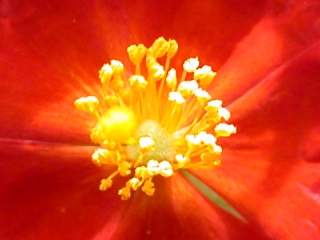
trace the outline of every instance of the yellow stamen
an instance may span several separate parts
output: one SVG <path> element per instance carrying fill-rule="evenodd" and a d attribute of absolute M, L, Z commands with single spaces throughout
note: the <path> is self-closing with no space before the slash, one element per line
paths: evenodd
<path fill-rule="evenodd" d="M 132 186 L 129 185 L 125 187 L 120 189 L 118 192 L 118 193 L 121 197 L 121 200 L 128 200 L 131 196 L 131 191 L 130 187 Z"/>
<path fill-rule="evenodd" d="M 182 95 L 180 92 L 170 92 L 169 95 L 168 100 L 174 102 L 178 104 L 182 104 L 186 102 L 186 100 Z"/>
<path fill-rule="evenodd" d="M 94 163 L 98 166 L 104 165 L 107 164 L 112 164 L 116 157 L 113 151 L 107 150 L 109 149 L 97 148 L 92 155 L 92 159 L 93 163 Z"/>
<path fill-rule="evenodd" d="M 97 97 L 93 96 L 88 96 L 86 97 L 82 97 L 76 100 L 74 103 L 75 106 L 78 110 L 86 112 L 91 113 L 97 116 L 98 118 L 99 112 L 98 114 L 99 101 Z"/>
<path fill-rule="evenodd" d="M 160 171 L 159 162 L 155 160 L 149 160 L 147 164 L 147 169 L 149 173 L 153 176 L 159 174 Z"/>
<path fill-rule="evenodd" d="M 182 154 L 177 154 L 175 157 L 175 159 L 177 163 L 177 167 L 179 168 L 183 168 L 186 164 L 186 163 L 190 161 L 190 159 Z"/>
<path fill-rule="evenodd" d="M 131 61 L 133 63 L 137 65 L 138 64 L 140 64 L 145 56 L 146 52 L 146 47 L 142 44 L 138 44 L 140 45 L 132 45 L 127 48 L 127 53 L 128 51 L 129 58 Z"/>
<path fill-rule="evenodd" d="M 124 70 L 124 65 L 120 62 L 122 61 L 116 60 L 111 60 L 111 67 L 113 71 L 113 74 L 116 75 L 120 75 L 122 74 Z"/>
<path fill-rule="evenodd" d="M 128 56 L 132 63 L 136 65 L 135 73 L 138 74 L 140 74 L 140 65 L 142 61 L 145 56 L 147 51 L 146 47 L 142 44 L 137 44 L 139 45 L 132 45 L 127 48 Z"/>
<path fill-rule="evenodd" d="M 133 88 L 138 90 L 141 89 L 145 89 L 147 85 L 148 82 L 145 79 L 142 75 L 132 75 L 131 77 L 130 75 L 128 82 L 129 80 L 129 83 Z"/>
<path fill-rule="evenodd" d="M 135 178 L 131 178 L 128 182 L 132 189 L 132 190 L 136 191 L 139 187 L 140 183 L 139 179 L 134 177 Z"/>
<path fill-rule="evenodd" d="M 211 98 L 210 94 L 206 91 L 200 88 L 199 88 L 195 90 L 194 93 L 195 97 L 196 97 L 200 104 L 204 104 L 208 102 Z"/>
<path fill-rule="evenodd" d="M 117 171 L 114 172 L 107 178 L 101 180 L 99 188 L 100 191 L 105 191 L 110 188 L 111 188 L 113 183 L 112 179 L 116 176 L 117 176 L 119 172 Z"/>
<path fill-rule="evenodd" d="M 236 129 L 234 125 L 231 124 L 221 123 L 217 125 L 214 130 L 215 130 L 216 135 L 220 137 L 228 137 L 232 134 L 236 133 Z"/>
<path fill-rule="evenodd" d="M 149 150 L 153 147 L 155 143 L 154 140 L 150 137 L 141 137 L 139 140 L 139 144 L 140 148 L 145 150 Z"/>
<path fill-rule="evenodd" d="M 112 184 L 112 180 L 109 178 L 105 178 L 107 179 L 102 179 L 100 184 L 99 189 L 101 191 L 105 191 L 110 188 L 111 188 Z"/>
<path fill-rule="evenodd" d="M 99 73 L 99 77 L 101 81 L 102 84 L 105 85 L 103 84 L 108 84 L 108 83 L 111 79 L 113 73 L 112 66 L 111 68 L 110 64 L 104 64 Z"/>
<path fill-rule="evenodd" d="M 198 88 L 198 84 L 197 81 L 193 80 L 189 80 L 191 81 L 184 81 L 180 82 L 179 86 L 178 87 L 178 91 L 185 97 L 189 97 L 193 95 Z"/>
<path fill-rule="evenodd" d="M 168 51 L 167 55 L 168 53 L 168 58 L 170 59 L 177 53 L 178 49 L 178 43 L 174 40 L 169 40 L 168 42 L 169 46 Z"/>
<path fill-rule="evenodd" d="M 167 40 L 166 41 L 163 37 L 159 37 L 161 38 L 156 39 L 152 45 L 150 49 L 151 54 L 156 58 L 160 58 L 166 54 L 169 49 L 170 45 Z"/>
<path fill-rule="evenodd" d="M 168 73 L 166 80 L 166 83 L 168 87 L 170 90 L 174 90 L 176 88 L 177 82 L 176 74 L 176 70 L 172 68 Z"/>
<path fill-rule="evenodd" d="M 197 69 L 199 65 L 199 61 L 198 58 L 192 58 L 188 59 L 184 62 L 183 67 L 184 70 L 189 73 L 196 71 L 196 69 Z"/>
<path fill-rule="evenodd" d="M 161 163 L 160 161 L 159 168 L 159 174 L 164 177 L 169 177 L 173 175 L 173 171 L 172 166 L 168 161 L 162 161 Z"/>
<path fill-rule="evenodd" d="M 155 187 L 154 184 L 151 179 L 148 179 L 144 184 L 142 187 L 142 191 L 146 193 L 145 194 L 149 196 L 153 196 L 155 191 Z"/>
<path fill-rule="evenodd" d="M 117 192 L 123 201 L 130 198 L 134 192 L 140 190 L 149 196 L 153 196 L 156 189 L 153 180 L 159 177 L 170 177 L 181 169 L 206 168 L 213 168 L 221 164 L 222 147 L 218 143 L 220 137 L 227 137 L 237 132 L 234 125 L 225 123 L 230 119 L 230 113 L 222 104 L 222 100 L 214 99 L 206 89 L 216 74 L 209 66 L 205 65 L 199 68 L 199 61 L 197 57 L 190 58 L 185 61 L 180 72 L 170 66 L 170 61 L 177 53 L 178 45 L 175 40 L 160 37 L 148 48 L 142 44 L 132 45 L 126 49 L 130 60 L 134 64 L 133 74 L 126 76 L 130 71 L 125 72 L 124 65 L 118 60 L 112 60 L 108 63 L 103 65 L 99 73 L 100 81 L 102 85 L 101 98 L 95 96 L 81 97 L 74 102 L 75 107 L 79 110 L 92 114 L 96 119 L 96 125 L 91 129 L 90 136 L 92 141 L 99 146 L 92 154 L 92 162 L 99 167 L 107 165 L 114 166 L 114 171 L 100 182 L 99 190 L 104 191 L 111 188 L 116 178 L 121 177 L 128 178 L 127 183 Z M 177 80 L 177 74 L 181 75 L 181 79 Z"/>
<path fill-rule="evenodd" d="M 198 81 L 199 81 L 200 86 L 205 87 L 207 87 L 212 81 L 216 75 L 216 72 L 213 72 L 210 66 L 204 65 L 204 66 L 200 68 L 195 70 L 194 73 L 194 79 Z"/>

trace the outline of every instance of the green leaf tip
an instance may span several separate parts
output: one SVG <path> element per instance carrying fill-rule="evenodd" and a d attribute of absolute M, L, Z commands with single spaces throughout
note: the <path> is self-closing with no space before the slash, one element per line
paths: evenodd
<path fill-rule="evenodd" d="M 221 196 L 206 184 L 198 178 L 186 170 L 182 170 L 181 172 L 184 177 L 204 196 L 211 202 L 231 215 L 244 223 L 247 223 L 247 220 L 229 203 Z"/>

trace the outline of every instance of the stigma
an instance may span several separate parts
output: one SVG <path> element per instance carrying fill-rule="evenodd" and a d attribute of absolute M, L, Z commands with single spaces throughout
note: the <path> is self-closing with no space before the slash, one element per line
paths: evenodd
<path fill-rule="evenodd" d="M 209 65 L 201 65 L 197 56 L 186 59 L 180 69 L 176 69 L 170 66 L 171 61 L 178 51 L 178 42 L 160 37 L 148 48 L 142 44 L 132 45 L 127 48 L 128 56 L 133 65 L 132 71 L 126 70 L 122 62 L 118 60 L 113 60 L 103 65 L 99 73 L 101 92 L 95 96 L 86 96 L 78 98 L 74 103 L 77 109 L 91 114 L 96 121 L 95 125 L 90 131 L 90 139 L 98 146 L 92 154 L 92 162 L 99 167 L 110 166 L 114 168 L 113 172 L 101 180 L 99 188 L 103 192 L 112 187 L 117 177 L 124 177 L 127 181 L 122 188 L 118 189 L 118 193 L 123 201 L 129 199 L 135 191 L 142 191 L 148 196 L 153 196 L 156 188 L 154 182 L 155 177 L 171 177 L 181 169 L 214 168 L 221 164 L 222 148 L 219 144 L 219 138 L 226 137 L 236 133 L 236 127 L 228 122 L 230 118 L 230 112 L 222 105 L 222 101 L 214 98 L 206 89 L 212 83 L 216 74 Z"/>

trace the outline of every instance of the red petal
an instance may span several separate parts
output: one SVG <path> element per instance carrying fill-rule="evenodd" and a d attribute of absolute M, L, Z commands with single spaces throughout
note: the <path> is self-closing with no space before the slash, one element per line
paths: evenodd
<path fill-rule="evenodd" d="M 318 100 L 318 95 L 320 88 L 320 41 L 299 55 L 284 64 L 273 71 L 255 87 L 250 91 L 235 101 L 229 107 L 233 115 L 233 120 L 238 127 L 239 133 L 232 141 L 239 137 L 238 143 L 241 145 L 241 141 L 252 140 L 253 137 L 257 139 L 262 139 L 262 145 L 258 147 L 270 148 L 278 153 L 287 157 L 301 157 L 306 160 L 317 160 L 320 154 L 320 150 L 318 145 L 319 137 L 315 133 L 319 130 L 320 108 L 320 104 Z M 315 142 L 313 146 L 308 145 Z"/>
<path fill-rule="evenodd" d="M 216 98 L 223 99 L 227 104 L 244 94 L 266 77 L 269 73 L 282 64 L 299 54 L 320 39 L 320 33 L 319 29 L 320 19 L 319 15 L 320 5 L 318 1 L 295 1 L 291 3 L 286 1 L 282 6 L 278 6 L 278 11 L 275 11 L 276 8 L 270 8 L 274 11 L 269 11 L 253 28 L 249 34 L 242 39 L 233 52 L 228 60 L 219 71 L 216 80 L 212 86 L 212 90 Z"/>
<path fill-rule="evenodd" d="M 6 1 L 1 5 L 6 25 L 1 41 L 6 48 L 1 48 L 0 54 L 2 61 L 0 65 L 1 79 L 0 86 L 2 90 L 0 100 L 2 108 L 0 134 L 3 136 L 19 138 L 37 138 L 49 141 L 61 140 L 70 142 L 82 140 L 87 132 L 85 120 L 79 121 L 82 116 L 72 109 L 74 99 L 83 94 L 92 94 L 94 86 L 89 86 L 88 83 L 94 83 L 99 65 L 103 62 L 103 58 L 99 53 L 106 55 L 103 44 L 99 39 L 97 33 L 93 31 L 93 23 L 88 20 L 92 14 L 91 3 L 78 3 L 82 8 L 75 8 L 75 3 L 67 3 L 35 1 Z M 95 53 L 89 54 L 87 49 L 95 49 Z"/>
<path fill-rule="evenodd" d="M 263 14 L 265 9 L 265 1 L 248 0 L 244 0 L 240 2 L 232 0 L 227 1 L 223 0 L 219 0 L 213 1 L 209 0 L 195 1 L 191 0 L 175 1 L 168 0 L 162 1 L 140 1 L 132 3 L 132 1 L 128 0 L 125 7 L 128 17 L 129 30 L 137 42 L 150 43 L 159 36 L 163 35 L 168 38 L 172 38 L 177 39 L 179 46 L 178 62 L 180 63 L 191 56 L 200 56 L 200 61 L 204 64 L 212 64 L 214 68 L 220 67 L 227 58 L 234 47 L 237 43 L 250 29 Z"/>
<path fill-rule="evenodd" d="M 212 186 L 224 195 L 242 210 L 261 222 L 264 228 L 277 239 L 300 239 L 308 235 L 308 239 L 319 239 L 320 235 L 319 229 L 320 225 L 319 216 L 320 212 L 319 191 L 320 170 L 319 163 L 320 156 L 319 139 L 320 117 L 318 95 L 320 88 L 320 43 L 317 43 L 272 72 L 255 87 L 233 103 L 230 107 L 234 117 L 234 121 L 238 128 L 238 134 L 224 142 L 225 149 L 222 167 L 214 171 L 197 173 Z"/>
<path fill-rule="evenodd" d="M 250 237 L 250 239 L 269 239 L 259 230 L 259 226 L 252 224 L 245 224 L 222 211 L 215 208 L 212 204 L 208 202 L 185 180 L 181 176 L 177 175 L 169 179 L 159 179 L 156 182 L 156 192 L 153 198 L 147 197 L 142 193 L 137 193 L 132 201 L 131 205 L 128 209 L 112 239 L 126 239 L 124 238 L 136 239 L 229 239 L 236 240 Z M 102 235 L 101 238 L 97 238 L 96 240 L 104 239 Z"/>
<path fill-rule="evenodd" d="M 120 201 L 116 192 L 116 187 L 108 192 L 103 192 L 98 191 L 99 179 L 107 173 L 93 166 L 89 159 L 93 148 L 23 141 L 7 141 L 1 140 L 0 149 L 1 156 L 0 173 L 1 178 L 0 185 L 0 238 L 15 240 L 26 239 L 81 239 L 86 240 L 96 235 L 101 229 L 106 227 L 111 231 L 120 221 L 119 217 L 126 204 Z"/>
<path fill-rule="evenodd" d="M 268 153 L 259 151 L 255 154 L 238 151 L 226 151 L 223 166 L 214 172 L 210 171 L 197 171 L 196 173 L 207 183 L 222 194 L 248 219 L 255 222 L 261 226 L 262 230 L 275 239 L 281 239 L 292 240 L 307 237 L 314 240 L 319 239 L 320 234 L 318 230 L 320 225 L 319 216 L 320 212 L 319 191 L 319 177 L 320 173 L 318 164 L 307 164 L 300 161 L 291 163 L 281 158 L 273 159 L 279 162 L 272 164 L 272 160 L 267 157 L 260 157 Z"/>
<path fill-rule="evenodd" d="M 12 1 L 1 2 L 1 11 L 4 13 L 0 23 L 4 28 L 1 44 L 0 55 L 1 62 L 0 67 L 1 78 L 0 85 L 1 91 L 0 102 L 2 108 L 0 122 L 0 136 L 19 138 L 34 138 L 47 141 L 82 142 L 89 142 L 87 135 L 89 126 L 93 123 L 73 109 L 73 100 L 80 96 L 93 94 L 98 83 L 97 74 L 99 67 L 111 58 L 119 58 L 127 63 L 126 48 L 131 42 L 139 42 L 150 43 L 154 38 L 163 34 L 167 37 L 176 37 L 183 51 L 179 57 L 180 61 L 188 54 L 204 57 L 204 62 L 212 63 L 216 66 L 220 65 L 228 55 L 236 42 L 247 32 L 262 12 L 263 5 L 257 4 L 251 4 L 253 0 L 246 0 L 236 8 L 232 8 L 234 1 L 221 1 L 213 2 L 209 0 L 199 2 L 189 1 L 145 2 L 129 1 L 125 2 L 113 1 L 70 1 L 66 2 L 56 1 Z"/>
<path fill-rule="evenodd" d="M 71 104 L 75 97 L 92 92 L 92 86 L 87 90 L 83 87 L 96 81 L 96 72 L 105 59 L 110 48 L 114 49 L 115 57 L 123 56 L 126 43 L 125 36 L 129 35 L 123 20 L 124 12 L 115 2 L 101 10 L 92 7 L 92 2 L 62 3 L 53 1 L 32 5 L 36 2 L 19 3 L 12 9 L 11 0 L 9 5 L 2 4 L 6 17 L 1 19 L 1 24 L 5 26 L 4 36 L 1 40 L 7 48 L 0 52 L 2 62 L 0 72 L 3 73 L 0 86 L 3 90 L 0 101 L 2 107 L 0 135 L 4 136 L 36 138 L 49 140 L 80 141 L 86 132 L 86 125 L 77 118 L 71 110 Z M 52 172 L 52 164 L 42 160 L 51 160 L 52 156 L 64 160 L 60 155 L 51 154 L 34 156 L 26 149 L 22 155 L 5 152 L 1 155 L 10 161 L 1 162 L 4 177 L 1 204 L 5 209 L 0 213 L 5 221 L 1 223 L 1 233 L 5 239 L 33 238 L 40 239 L 56 238 L 60 239 L 67 233 L 72 238 L 87 239 L 101 229 L 109 215 L 114 217 L 110 221 L 116 221 L 104 227 L 113 229 L 121 215 L 114 212 L 117 200 L 111 200 L 111 205 L 106 205 L 108 199 L 100 198 L 101 194 L 97 192 L 96 183 L 89 186 L 77 181 L 92 174 L 94 168 L 88 168 L 87 164 L 56 163 Z M 312 171 L 313 163 L 306 164 L 293 161 L 298 169 L 288 171 L 290 176 L 284 178 L 288 166 L 294 165 L 287 161 L 288 155 L 281 156 L 289 148 L 283 148 L 280 155 L 284 163 L 277 167 L 272 167 L 270 176 L 275 177 L 275 186 L 283 186 L 279 194 L 273 193 L 274 185 L 263 190 L 264 184 L 255 185 L 264 175 L 270 160 L 275 159 L 277 151 L 272 153 L 269 160 L 269 151 L 261 151 L 267 156 L 267 161 L 250 162 L 249 166 L 236 164 L 244 167 L 236 182 L 228 176 L 234 176 L 226 157 L 226 164 L 220 171 L 225 174 L 211 176 L 212 184 L 231 199 L 239 200 L 240 207 L 250 213 L 255 213 L 264 226 L 278 238 L 301 237 L 305 233 L 317 235 L 315 229 L 319 225 L 315 217 L 318 209 L 307 214 L 308 206 L 299 211 L 289 211 L 295 208 L 291 201 L 301 207 L 300 203 L 305 201 L 312 206 L 317 206 L 317 194 L 319 182 L 314 179 L 320 173 Z M 232 31 L 240 29 L 227 48 L 220 52 L 221 42 L 231 35 L 230 27 L 228 33 L 218 41 L 212 43 L 213 48 L 208 48 L 208 56 L 216 49 L 218 58 L 211 61 L 219 66 L 231 50 L 238 38 L 246 32 L 256 18 L 260 16 L 259 8 L 249 8 L 244 4 L 240 11 L 234 8 L 235 19 L 228 25 L 228 11 L 216 18 L 216 28 L 223 31 L 225 26 L 233 26 Z M 198 36 L 206 33 L 198 32 L 200 24 L 206 32 L 212 24 L 209 10 L 202 22 L 200 17 L 193 21 L 173 27 L 176 32 L 177 27 L 183 43 L 189 38 L 195 43 L 190 49 L 202 49 L 212 34 L 205 35 L 206 41 L 196 41 L 189 35 L 185 37 L 183 32 L 190 26 L 190 34 Z M 241 77 L 248 77 L 248 82 L 243 82 L 235 92 L 231 91 L 223 98 L 231 100 L 245 91 L 274 66 L 258 62 L 259 72 L 252 75 L 245 73 Z M 316 28 L 311 31 L 303 31 L 304 35 L 311 37 L 305 43 L 297 42 L 290 43 L 290 48 L 279 55 L 271 55 L 270 59 L 277 64 L 290 57 L 295 50 L 303 48 L 313 41 Z M 294 25 L 285 26 L 283 34 L 290 34 L 285 40 L 291 39 L 291 29 L 303 29 L 300 24 L 296 24 L 296 17 L 292 17 Z M 164 4 L 169 10 L 165 15 L 168 26 L 176 10 Z M 168 215 L 169 223 L 176 219 L 172 212 L 164 208 L 160 215 Z M 312 21 L 305 21 L 304 27 L 316 26 L 318 20 L 311 14 Z M 155 8 L 152 12 L 148 7 L 146 13 L 162 15 L 163 9 Z M 209 6 L 205 3 L 195 10 L 197 16 Z M 62 219 L 58 211 L 66 202 L 67 208 Z M 222 96 L 222 91 L 228 89 L 226 80 L 224 87 L 220 86 L 217 92 Z M 241 113 L 248 113 L 243 104 L 238 117 L 245 119 Z M 250 129 L 243 119 L 243 125 L 239 125 L 239 129 Z M 136 201 L 142 205 L 148 203 L 138 196 Z M 159 202 L 155 199 L 150 211 L 154 211 Z M 152 24 L 162 19 L 157 17 L 148 19 Z M 131 210 L 127 222 L 131 223 L 131 216 L 138 210 Z M 110 212 L 99 211 L 96 207 L 108 209 L 112 206 Z M 257 14 L 253 20 L 247 17 L 248 13 Z M 303 150 L 311 153 L 314 148 L 310 150 L 306 143 Z M 133 236 L 141 236 L 141 229 L 137 229 Z M 265 126 L 262 121 L 252 132 Z M 220 3 L 221 9 L 228 9 L 228 4 Z M 100 22 L 107 14 L 109 22 Z M 119 26 L 121 37 L 114 37 L 117 32 Z M 224 237 L 225 233 L 222 228 L 218 235 Z M 249 56 L 244 54 L 238 63 Z M 187 5 L 186 9 L 192 13 L 193 9 Z M 155 223 L 159 224 L 158 219 L 150 218 Z M 116 230 L 114 237 L 123 231 Z M 234 22 L 239 22 L 240 27 L 234 26 Z M 310 156 L 318 156 L 316 150 Z M 231 63 L 229 70 L 225 69 L 226 73 L 233 68 Z M 299 183 L 299 192 L 296 186 L 295 181 Z M 168 202 L 165 197 L 160 197 L 164 202 Z M 48 225 L 57 227 L 48 230 Z M 182 18 L 190 15 L 181 13 Z M 85 47 L 91 50 L 89 56 Z M 291 49 L 291 44 L 299 47 Z M 279 230 L 276 220 L 280 220 Z M 194 32 L 191 26 L 198 27 Z M 251 63 L 239 66 L 252 66 Z M 257 206 L 260 201 L 263 208 Z M 205 62 L 208 58 L 204 53 Z M 29 162 L 37 165 L 32 167 Z M 293 89 L 299 89 L 299 84 Z M 286 221 L 280 221 L 282 216 Z M 238 53 L 233 56 L 243 55 Z M 181 227 L 181 232 L 186 229 Z M 79 230 L 79 226 L 85 226 Z M 168 224 L 163 226 L 172 227 Z M 258 53 L 269 53 L 262 51 Z"/>

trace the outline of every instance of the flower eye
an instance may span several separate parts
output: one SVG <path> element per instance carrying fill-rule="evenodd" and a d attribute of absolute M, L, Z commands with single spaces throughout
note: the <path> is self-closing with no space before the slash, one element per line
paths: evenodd
<path fill-rule="evenodd" d="M 77 109 L 93 115 L 96 119 L 96 125 L 91 130 L 91 140 L 100 146 L 92 155 L 92 160 L 97 166 L 114 165 L 115 169 L 112 174 L 101 180 L 99 190 L 104 191 L 112 187 L 115 176 L 130 177 L 124 187 L 117 192 L 123 200 L 129 199 L 134 191 L 141 189 L 147 196 L 152 196 L 156 188 L 152 178 L 159 176 L 164 177 L 170 177 L 176 172 L 182 169 L 203 168 L 212 168 L 217 166 L 221 163 L 220 156 L 222 152 L 222 147 L 218 145 L 218 137 L 228 137 L 236 132 L 235 125 L 225 123 L 230 117 L 230 112 L 222 106 L 222 101 L 213 98 L 205 89 L 213 80 L 216 74 L 211 67 L 206 65 L 199 67 L 200 63 L 197 57 L 187 59 L 184 63 L 180 75 L 176 69 L 170 67 L 170 62 L 178 50 L 178 42 L 161 37 L 156 39 L 149 49 L 142 44 L 128 46 L 127 52 L 130 60 L 135 66 L 134 74 L 126 78 L 124 65 L 118 60 L 113 60 L 103 65 L 99 73 L 99 77 L 102 85 L 102 96 L 93 96 L 81 97 L 74 102 Z"/>

